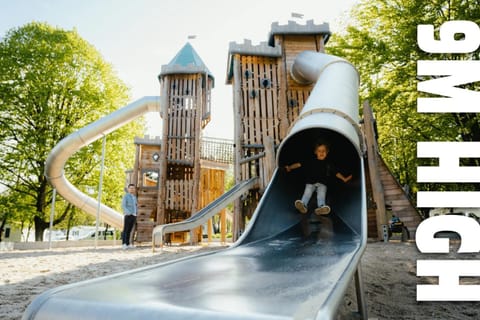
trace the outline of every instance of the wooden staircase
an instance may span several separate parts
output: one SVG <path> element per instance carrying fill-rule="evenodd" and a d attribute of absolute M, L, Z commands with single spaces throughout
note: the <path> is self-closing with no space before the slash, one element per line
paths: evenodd
<path fill-rule="evenodd" d="M 403 222 L 410 232 L 410 239 L 415 239 L 415 233 L 418 225 L 422 220 L 421 216 L 412 202 L 409 196 L 395 178 L 382 158 L 380 157 L 378 168 L 384 192 L 384 199 L 387 210 L 387 217 L 390 218 L 392 214 L 396 215 Z M 391 212 L 389 212 L 388 208 L 391 208 Z"/>
<path fill-rule="evenodd" d="M 373 113 L 368 103 L 369 102 L 365 102 L 363 108 L 364 118 L 363 131 L 365 135 L 365 142 L 367 149 L 367 160 L 365 166 L 365 170 L 367 174 L 367 182 L 368 218 L 368 237 L 383 240 L 383 225 L 388 225 L 389 220 L 393 214 L 400 218 L 408 229 L 410 233 L 410 239 L 415 239 L 415 234 L 418 224 L 422 221 L 422 217 L 408 195 L 389 169 L 379 153 L 375 134 Z"/>

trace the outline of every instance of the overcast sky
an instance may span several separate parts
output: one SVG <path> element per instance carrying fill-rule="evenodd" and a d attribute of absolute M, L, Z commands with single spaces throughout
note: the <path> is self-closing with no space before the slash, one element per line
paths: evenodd
<path fill-rule="evenodd" d="M 302 23 L 313 18 L 316 24 L 328 22 L 333 35 L 342 31 L 348 18 L 347 14 L 355 0 L 300 0 L 290 1 L 268 0 L 247 0 L 237 1 L 215 0 L 47 0 L 0 0 L 0 37 L 4 36 L 7 30 L 32 21 L 46 22 L 54 26 L 69 30 L 75 28 L 81 37 L 96 47 L 106 61 L 112 64 L 120 77 L 131 89 L 132 101 L 147 95 L 159 95 L 158 75 L 162 65 L 167 64 L 188 40 L 192 44 L 215 78 L 215 87 L 212 92 L 212 120 L 205 130 L 205 136 L 228 138 L 233 138 L 232 103 L 231 86 L 225 85 L 228 47 L 230 41 L 242 43 L 244 39 L 251 39 L 255 45 L 268 39 L 271 23 L 277 21 L 285 25 L 290 19 Z M 148 115 L 149 125 L 148 133 L 152 135 L 160 135 L 160 118 L 156 115 Z M 292 12 L 304 14 L 303 20 L 291 18 Z M 188 35 L 196 35 L 196 39 L 189 40 Z"/>

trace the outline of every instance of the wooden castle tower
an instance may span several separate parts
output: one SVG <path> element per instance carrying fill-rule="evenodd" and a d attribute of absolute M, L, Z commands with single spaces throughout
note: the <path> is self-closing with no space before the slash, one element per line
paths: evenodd
<path fill-rule="evenodd" d="M 310 94 L 314 84 L 305 85 L 295 82 L 289 72 L 296 56 L 304 50 L 323 52 L 331 33 L 328 24 L 315 24 L 312 19 L 303 24 L 290 21 L 285 26 L 276 22 L 272 24 L 268 41 L 253 46 L 250 40 L 245 40 L 243 44 L 230 43 L 229 49 L 227 75 L 227 84 L 231 84 L 233 88 L 234 130 L 235 159 L 234 172 L 236 183 L 255 176 L 259 178 L 258 186 L 235 203 L 234 238 L 239 236 L 244 230 L 246 222 L 253 212 L 275 168 L 275 149 L 285 137 L 289 128 L 298 116 Z M 388 222 L 385 207 L 389 207 L 405 222 L 413 234 L 421 219 L 414 207 L 392 175 L 385 168 L 383 161 L 373 161 L 378 165 L 374 168 L 366 168 L 369 173 L 379 178 L 374 186 L 368 178 L 369 206 L 369 237 L 382 239 L 382 225 Z M 377 159 L 379 153 L 370 153 L 365 156 Z M 372 144 L 376 141 L 367 141 L 367 144 Z"/>
<path fill-rule="evenodd" d="M 277 22 L 272 24 L 268 42 L 263 42 L 258 45 L 252 45 L 251 41 L 245 40 L 243 44 L 230 43 L 228 60 L 227 83 L 233 85 L 233 92 L 235 156 L 234 171 L 235 179 L 237 183 L 255 176 L 260 178 L 258 187 L 235 203 L 234 237 L 238 237 L 244 229 L 246 220 L 250 217 L 258 202 L 261 195 L 269 181 L 275 167 L 275 149 L 285 137 L 290 126 L 299 114 L 314 85 L 300 85 L 292 79 L 289 72 L 295 58 L 300 52 L 307 50 L 323 52 L 325 44 L 328 40 L 330 33 L 328 24 L 315 24 L 310 19 L 304 26 L 291 21 L 286 25 L 281 25 Z"/>
<path fill-rule="evenodd" d="M 202 130 L 210 121 L 211 99 L 211 91 L 214 85 L 214 79 L 210 72 L 191 45 L 187 43 L 172 60 L 169 64 L 162 67 L 159 77 L 161 88 L 161 116 L 163 120 L 163 128 L 160 158 L 160 185 L 159 200 L 157 204 L 157 211 L 156 222 L 171 223 L 186 219 L 199 208 L 200 178 L 200 145 Z"/>
<path fill-rule="evenodd" d="M 217 146 L 223 144 L 211 139 L 204 141 L 201 132 L 210 121 L 211 101 L 211 91 L 214 86 L 214 78 L 190 43 L 187 43 L 167 65 L 163 65 L 159 75 L 161 98 L 162 138 L 135 138 L 136 151 L 135 164 L 127 179 L 137 185 L 139 211 L 137 219 L 137 241 L 151 241 L 153 226 L 185 220 L 198 210 L 224 193 L 225 172 L 228 167 L 228 156 L 219 155 L 213 160 L 209 160 L 211 156 L 208 146 L 213 144 Z M 187 233 L 179 232 L 169 236 L 171 241 L 182 242 L 186 241 Z M 202 238 L 199 230 L 191 235 L 190 242 L 197 242 Z M 221 212 L 222 231 L 225 227 L 225 212 Z"/>

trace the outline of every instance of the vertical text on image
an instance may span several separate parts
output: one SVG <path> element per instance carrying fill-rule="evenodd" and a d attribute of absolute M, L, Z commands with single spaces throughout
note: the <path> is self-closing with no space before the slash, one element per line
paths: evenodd
<path fill-rule="evenodd" d="M 416 90 L 440 97 L 419 97 L 417 101 L 417 111 L 421 113 L 480 113 L 480 92 L 461 88 L 457 86 L 480 81 L 480 60 L 474 60 L 471 54 L 470 59 L 458 60 L 417 60 L 417 77 L 432 77 L 418 83 Z M 460 165 L 460 158 L 480 158 L 480 142 L 475 141 L 463 142 L 452 142 L 437 141 L 433 142 L 417 142 L 417 158 L 438 158 L 438 166 L 418 166 L 417 171 L 417 182 L 422 183 L 480 183 L 480 167 Z M 417 276 L 431 276 L 438 277 L 438 284 L 417 285 L 417 301 L 480 301 L 480 285 L 460 285 L 460 277 L 480 277 L 480 260 L 417 260 Z M 461 238 L 461 244 L 457 253 L 480 253 L 480 225 L 467 216 L 433 216 L 420 223 L 416 232 L 416 244 L 421 253 L 449 253 L 449 238 L 435 238 L 436 233 L 442 231 L 457 232 Z M 464 54 L 469 54 L 477 50 L 480 45 L 480 27 L 472 21 L 458 20 L 443 23 L 438 30 L 438 40 L 436 40 L 434 25 L 417 25 L 417 41 L 420 49 L 431 54 Z M 480 207 L 480 192 L 470 191 L 418 191 L 417 196 L 417 206 L 425 208 L 444 207 L 457 208 Z"/>

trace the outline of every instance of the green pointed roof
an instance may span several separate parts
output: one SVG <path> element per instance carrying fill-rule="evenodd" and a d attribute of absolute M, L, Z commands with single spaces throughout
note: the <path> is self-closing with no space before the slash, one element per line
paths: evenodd
<path fill-rule="evenodd" d="M 205 67 L 205 65 L 193 47 L 188 41 L 184 46 L 171 61 L 168 66 L 176 65 L 187 66 L 191 64 L 195 66 L 201 67 Z"/>
<path fill-rule="evenodd" d="M 185 73 L 189 74 L 196 73 L 207 73 L 209 77 L 214 78 L 213 76 L 200 57 L 191 44 L 188 41 L 183 47 L 167 65 L 163 65 L 161 69 L 160 77 L 167 74 L 174 74 Z"/>

